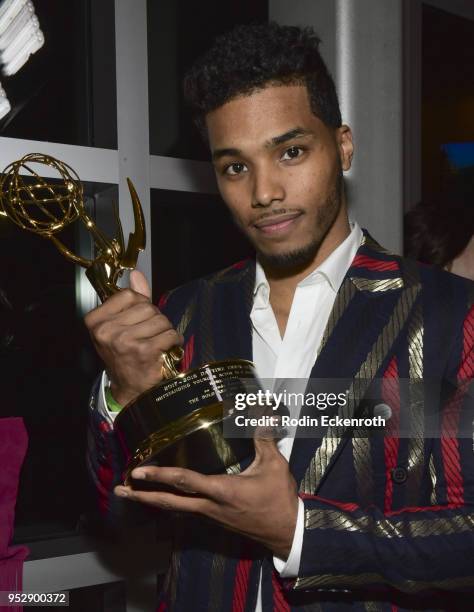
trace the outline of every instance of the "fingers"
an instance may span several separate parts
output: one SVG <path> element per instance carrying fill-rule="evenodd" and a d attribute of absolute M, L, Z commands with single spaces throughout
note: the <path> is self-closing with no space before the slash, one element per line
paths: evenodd
<path fill-rule="evenodd" d="M 227 497 L 227 492 L 230 485 L 229 475 L 205 475 L 195 471 L 183 468 L 159 467 L 148 466 L 137 468 L 132 472 L 132 477 L 136 479 L 142 479 L 151 482 L 165 484 L 185 493 L 192 493 L 212 500 L 221 501 Z"/>
<path fill-rule="evenodd" d="M 142 326 L 143 329 L 142 337 L 148 337 L 172 329 L 172 325 L 168 318 L 161 313 L 158 308 L 149 302 L 140 302 L 108 319 L 115 326 L 131 327 L 135 325 L 139 333 Z M 151 327 L 154 332 L 147 334 L 146 330 Z"/>
<path fill-rule="evenodd" d="M 117 486 L 114 490 L 115 494 L 120 497 L 124 497 L 133 501 L 144 503 L 150 506 L 164 510 L 182 512 L 190 512 L 206 514 L 208 504 L 208 500 L 200 498 L 158 491 L 138 491 L 126 486 Z"/>
<path fill-rule="evenodd" d="M 87 314 L 84 319 L 87 327 L 91 330 L 100 322 L 111 318 L 119 313 L 127 310 L 140 303 L 143 304 L 150 304 L 150 300 L 144 296 L 130 289 L 123 289 L 110 297 L 102 304 Z"/>
<path fill-rule="evenodd" d="M 116 401 L 122 405 L 127 405 L 142 393 L 160 382 L 163 376 L 161 355 L 174 346 L 183 344 L 184 340 L 183 336 L 174 330 L 171 323 L 149 299 L 131 288 L 119 291 L 85 317 L 85 322 L 98 354 L 103 361 L 111 382 L 112 393 Z M 143 275 L 136 273 L 132 283 L 134 288 L 149 293 L 149 288 Z"/>
<path fill-rule="evenodd" d="M 183 337 L 172 329 L 155 337 L 146 337 L 140 338 L 136 336 L 126 328 L 122 334 L 117 336 L 111 346 L 115 355 L 119 358 L 124 358 L 133 354 L 135 368 L 144 368 L 150 366 L 150 361 L 158 367 L 162 353 L 183 342 Z"/>
<path fill-rule="evenodd" d="M 150 302 L 139 300 L 127 308 L 110 316 L 108 320 L 113 321 L 119 324 L 129 326 L 134 325 L 153 318 L 161 319 L 163 331 L 171 327 L 171 323 L 168 320 L 159 310 L 159 309 Z"/>
<path fill-rule="evenodd" d="M 175 330 L 167 319 L 161 316 L 155 317 L 137 324 L 134 327 L 134 337 L 136 340 L 149 339 L 156 339 L 156 348 L 160 350 L 167 350 L 176 345 L 182 345 L 184 341 L 184 337 Z"/>
<path fill-rule="evenodd" d="M 174 330 L 170 321 L 160 312 L 158 308 L 140 296 L 138 300 L 128 308 L 107 316 L 102 312 L 99 319 L 98 315 L 95 319 L 91 316 L 86 321 L 86 325 L 93 334 L 93 338 L 98 345 L 109 345 L 112 337 L 116 346 L 130 348 L 130 341 L 137 341 L 148 338 L 153 338 L 161 334 L 165 335 L 165 343 L 161 349 L 166 350 L 175 344 L 182 345 L 183 337 Z M 105 304 L 100 307 L 105 308 Z"/>
<path fill-rule="evenodd" d="M 119 486 L 114 489 L 114 493 L 119 496 L 166 510 L 200 513 L 211 517 L 215 515 L 215 502 L 219 502 L 228 497 L 230 484 L 229 477 L 225 475 L 219 476 L 209 476 L 190 470 L 182 468 L 154 467 L 149 466 L 134 469 L 132 473 L 132 478 L 167 485 L 173 487 L 180 493 L 176 494 L 162 491 L 146 491 L 136 490 L 126 486 Z"/>
<path fill-rule="evenodd" d="M 150 286 L 146 278 L 142 272 L 138 270 L 133 270 L 130 274 L 130 288 L 136 292 L 144 296 L 150 300 L 152 295 Z"/>

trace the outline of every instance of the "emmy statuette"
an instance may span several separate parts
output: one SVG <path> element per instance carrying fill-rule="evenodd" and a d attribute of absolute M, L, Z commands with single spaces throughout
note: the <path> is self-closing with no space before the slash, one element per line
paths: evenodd
<path fill-rule="evenodd" d="M 184 353 L 180 347 L 175 347 L 162 355 L 163 380 L 123 408 L 115 419 L 114 428 L 127 459 L 125 482 L 129 480 L 130 472 L 136 467 L 149 464 L 184 467 L 206 473 L 232 472 L 235 465 L 253 453 L 253 441 L 247 438 L 226 438 L 223 434 L 223 422 L 232 417 L 234 394 L 259 390 L 253 363 L 240 359 L 209 363 L 187 372 L 181 372 L 177 369 Z M 77 174 L 70 166 L 48 155 L 32 153 L 8 165 L 0 176 L 0 213 L 9 218 L 19 227 L 52 241 L 63 256 L 84 268 L 87 276 L 102 302 L 120 289 L 117 283 L 124 270 L 131 270 L 135 268 L 140 251 L 145 248 L 145 225 L 140 201 L 131 180 L 127 178 L 134 214 L 135 230 L 130 234 L 126 247 L 120 220 L 115 212 L 118 230 L 116 237 L 110 239 L 100 230 L 85 209 L 82 183 Z M 75 222 L 81 222 L 94 240 L 96 257 L 90 260 L 73 253 L 57 236 L 64 228 Z M 57 172 L 59 181 L 49 183 L 33 169 L 42 165 Z"/>

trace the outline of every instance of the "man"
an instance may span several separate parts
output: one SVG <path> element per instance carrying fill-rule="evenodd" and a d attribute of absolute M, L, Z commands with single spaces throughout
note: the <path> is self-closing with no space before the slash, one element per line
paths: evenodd
<path fill-rule="evenodd" d="M 132 288 L 115 295 L 85 318 L 97 348 L 106 365 L 109 382 L 93 393 L 90 466 L 97 483 L 102 509 L 110 514 L 119 513 L 124 503 L 139 502 L 150 508 L 180 512 L 175 547 L 159 610 L 338 610 L 348 607 L 364 610 L 429 607 L 433 590 L 442 589 L 452 601 L 456 590 L 474 589 L 473 547 L 474 457 L 471 440 L 460 434 L 465 430 L 466 382 L 473 374 L 474 313 L 472 284 L 388 254 L 349 218 L 341 174 L 350 168 L 353 152 L 351 130 L 342 124 L 334 84 L 318 52 L 319 41 L 310 30 L 272 24 L 237 28 L 219 40 L 186 76 L 185 89 L 210 148 L 219 189 L 238 226 L 256 248 L 257 258 L 174 290 L 157 308 L 150 303 L 148 285 L 139 273 L 132 274 Z M 132 476 L 171 486 L 173 492 L 141 491 L 118 485 L 123 464 L 111 428 L 111 409 L 118 409 L 161 380 L 161 353 L 177 344 L 185 344 L 184 369 L 224 358 L 253 358 L 260 377 L 352 380 L 353 413 L 364 407 L 363 398 L 373 381 L 379 380 L 382 401 L 389 405 L 392 418 L 380 435 L 336 427 L 309 438 L 255 439 L 255 461 L 241 467 L 241 474 L 208 476 L 176 468 L 140 468 Z M 457 387 L 435 410 L 439 436 L 425 436 L 425 391 L 420 379 L 451 380 Z M 408 378 L 407 398 L 401 381 Z"/>

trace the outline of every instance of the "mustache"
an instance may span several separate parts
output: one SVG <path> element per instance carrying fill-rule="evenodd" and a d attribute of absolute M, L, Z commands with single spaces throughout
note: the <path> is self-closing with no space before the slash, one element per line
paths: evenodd
<path fill-rule="evenodd" d="M 260 214 L 262 215 L 255 217 L 252 221 L 252 225 L 266 219 L 276 216 L 279 216 L 283 214 L 294 213 L 300 213 L 303 211 L 298 208 L 281 208 L 277 209 Z"/>

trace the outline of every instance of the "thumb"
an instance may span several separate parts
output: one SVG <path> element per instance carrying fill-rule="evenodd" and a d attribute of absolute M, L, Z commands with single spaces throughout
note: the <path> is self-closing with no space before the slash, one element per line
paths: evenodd
<path fill-rule="evenodd" d="M 277 455 L 281 455 L 278 449 L 275 437 L 275 432 L 269 431 L 256 431 L 254 436 L 255 458 L 258 460 L 265 460 L 273 458 Z"/>
<path fill-rule="evenodd" d="M 144 274 L 138 270 L 133 270 L 130 274 L 130 288 L 138 293 L 139 293 L 150 299 L 151 299 L 151 289 L 149 284 Z"/>

